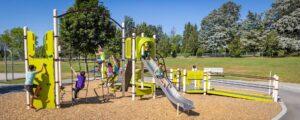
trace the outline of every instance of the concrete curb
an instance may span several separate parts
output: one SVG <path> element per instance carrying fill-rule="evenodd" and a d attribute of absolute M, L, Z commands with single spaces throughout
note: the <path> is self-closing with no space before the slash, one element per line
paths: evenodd
<path fill-rule="evenodd" d="M 284 116 L 287 112 L 287 108 L 284 102 L 282 101 L 280 102 L 279 103 L 281 107 L 281 112 L 278 114 L 273 118 L 271 119 L 274 120 L 278 120 Z"/>

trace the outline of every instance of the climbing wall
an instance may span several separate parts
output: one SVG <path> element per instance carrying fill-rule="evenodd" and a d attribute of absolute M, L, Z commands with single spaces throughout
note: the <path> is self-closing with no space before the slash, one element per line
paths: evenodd
<path fill-rule="evenodd" d="M 45 68 L 41 73 L 37 74 L 35 78 L 33 83 L 38 85 L 42 88 L 37 99 L 34 99 L 33 104 L 36 108 L 40 109 L 41 108 L 55 108 L 55 88 L 54 67 L 54 48 L 53 41 L 54 43 L 53 36 L 53 31 L 48 31 L 45 36 L 44 39 L 45 57 L 43 58 L 36 58 L 35 56 L 36 50 L 35 52 L 36 44 L 36 39 L 34 33 L 28 30 L 27 35 L 27 41 L 28 61 L 28 65 L 33 65 L 36 67 L 36 71 L 41 69 L 43 64 L 46 64 Z"/>

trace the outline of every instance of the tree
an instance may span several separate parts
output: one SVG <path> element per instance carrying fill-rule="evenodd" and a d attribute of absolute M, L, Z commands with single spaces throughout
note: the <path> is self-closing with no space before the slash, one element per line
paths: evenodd
<path fill-rule="evenodd" d="M 274 29 L 277 31 L 279 39 L 279 44 L 280 48 L 285 50 L 289 53 L 295 52 L 300 50 L 300 34 L 299 36 L 300 28 L 300 1 L 298 0 L 276 0 L 272 5 L 271 9 L 267 10 L 266 16 L 264 22 L 266 25 L 268 30 L 272 30 Z"/>
<path fill-rule="evenodd" d="M 85 71 L 89 71 L 88 63 L 87 58 L 89 54 L 94 54 L 99 45 L 104 46 L 107 48 L 110 42 L 114 42 L 115 34 L 116 36 L 116 28 L 114 24 L 109 19 L 110 15 L 109 10 L 106 9 L 105 6 L 97 4 L 100 2 L 97 0 L 76 0 L 74 5 L 68 9 L 68 12 L 77 11 L 82 11 L 77 13 L 68 14 L 62 18 L 61 17 L 60 23 L 61 41 L 60 45 L 64 48 L 62 49 L 71 52 L 76 52 L 84 56 L 85 60 Z M 89 9 L 92 9 L 92 11 L 85 11 Z"/>
<path fill-rule="evenodd" d="M 88 54 L 93 54 L 99 45 L 104 46 L 108 44 L 112 38 L 115 38 L 116 31 L 116 27 L 109 19 L 110 15 L 109 11 L 102 5 L 99 5 L 99 0 L 76 0 L 75 4 L 69 8 L 67 12 L 76 11 L 82 11 L 71 14 L 68 14 L 62 18 L 60 24 L 61 43 L 63 50 L 72 51 L 76 51 L 81 54 L 87 57 Z M 93 9 L 93 11 L 85 11 L 88 9 Z"/>
<path fill-rule="evenodd" d="M 196 25 L 192 25 L 189 21 L 185 26 L 183 36 L 183 40 L 182 42 L 183 46 L 183 50 L 181 50 L 185 53 L 191 54 L 192 55 L 196 55 L 196 54 L 198 47 L 198 32 L 197 27 Z"/>
<path fill-rule="evenodd" d="M 266 34 L 265 38 L 264 36 L 264 40 L 263 51 L 265 56 L 271 56 L 269 57 L 275 56 L 279 55 L 278 54 L 279 49 L 280 51 L 279 46 L 279 42 L 278 35 L 276 31 L 268 31 Z"/>
<path fill-rule="evenodd" d="M 239 26 L 237 22 L 239 19 L 241 6 L 234 3 L 234 2 L 230 1 L 226 3 L 225 3 L 219 8 L 214 10 L 207 16 L 201 21 L 200 37 L 203 41 L 201 43 L 206 45 L 206 50 L 210 52 L 218 52 L 222 51 L 226 49 L 226 45 L 232 41 L 238 30 Z"/>
<path fill-rule="evenodd" d="M 2 44 L 7 46 L 7 48 L 9 48 L 12 52 L 14 55 L 14 57 L 18 57 L 18 59 L 24 59 L 24 48 L 23 35 L 24 37 L 23 33 L 23 29 L 20 27 L 15 27 L 17 28 L 13 28 L 9 30 L 5 30 L 3 34 L 1 35 L 0 36 L 0 40 Z"/>
<path fill-rule="evenodd" d="M 234 40 L 232 41 L 231 42 L 228 46 L 229 52 L 231 56 L 236 57 L 241 57 L 241 55 L 243 51 L 243 46 L 240 40 L 240 36 L 235 36 Z"/>
<path fill-rule="evenodd" d="M 247 17 L 241 24 L 241 42 L 243 43 L 246 52 L 257 52 L 261 50 L 262 44 L 262 38 L 261 40 L 263 34 L 264 28 L 261 16 L 260 14 L 254 13 L 250 11 L 249 10 Z"/>
<path fill-rule="evenodd" d="M 125 22 L 125 27 L 126 37 L 131 37 L 133 32 L 134 32 L 135 23 L 132 17 L 128 16 L 125 16 L 124 20 Z"/>

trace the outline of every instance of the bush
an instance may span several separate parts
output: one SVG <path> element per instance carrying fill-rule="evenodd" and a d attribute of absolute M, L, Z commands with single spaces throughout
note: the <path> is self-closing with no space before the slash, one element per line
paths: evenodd
<path fill-rule="evenodd" d="M 171 52 L 171 56 L 174 58 L 178 57 L 177 56 L 177 54 L 176 50 L 174 50 Z"/>
<path fill-rule="evenodd" d="M 198 48 L 196 54 L 197 57 L 201 57 L 204 53 L 204 49 L 200 48 Z"/>
<path fill-rule="evenodd" d="M 232 57 L 241 57 L 241 56 L 243 49 L 242 42 L 241 44 L 240 37 L 238 36 L 236 36 L 232 42 L 228 45 L 229 52 Z"/>
<path fill-rule="evenodd" d="M 279 50 L 278 53 L 279 58 L 280 57 L 284 57 L 286 52 L 284 51 L 286 50 Z"/>
<path fill-rule="evenodd" d="M 191 54 L 189 53 L 183 53 L 183 56 L 186 58 L 190 57 Z"/>

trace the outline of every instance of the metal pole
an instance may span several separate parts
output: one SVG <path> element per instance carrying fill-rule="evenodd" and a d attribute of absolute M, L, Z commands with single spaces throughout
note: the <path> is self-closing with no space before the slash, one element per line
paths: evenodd
<path fill-rule="evenodd" d="M 23 29 L 24 33 L 24 56 L 25 70 L 25 75 L 28 71 L 28 65 L 27 50 L 27 29 L 26 25 Z M 29 97 L 29 93 L 30 92 L 26 91 L 26 101 L 27 109 L 30 109 L 30 102 L 29 98 L 30 96 Z"/>
<path fill-rule="evenodd" d="M 274 84 L 273 91 L 273 96 L 274 102 L 278 102 L 278 97 L 279 83 L 279 76 L 277 76 L 276 74 L 272 77 L 275 79 L 273 83 Z"/>
<path fill-rule="evenodd" d="M 152 78 L 152 83 L 154 84 L 153 99 L 155 99 L 156 98 L 156 83 L 154 77 Z M 153 35 L 153 39 L 154 39 L 154 41 L 156 41 L 156 35 Z M 155 55 L 154 56 L 156 56 L 156 48 L 155 48 Z M 156 47 L 156 46 L 155 46 Z"/>
<path fill-rule="evenodd" d="M 7 47 L 6 49 L 7 45 L 5 43 L 4 48 L 4 52 L 5 66 L 5 81 L 8 81 L 8 72 L 7 68 L 8 70 L 7 59 L 7 52 L 6 54 L 7 50 L 6 52 Z"/>
<path fill-rule="evenodd" d="M 14 80 L 14 65 L 13 52 L 11 52 L 11 68 L 12 80 Z"/>
<path fill-rule="evenodd" d="M 14 80 L 14 76 L 13 72 L 14 74 L 13 69 L 13 52 L 9 49 L 5 49 L 10 53 L 11 61 L 11 72 L 10 70 L 11 76 L 11 80 Z"/>
<path fill-rule="evenodd" d="M 59 108 L 60 108 L 59 93 L 59 82 L 58 71 L 59 73 L 58 69 L 59 67 L 58 60 L 58 46 L 57 48 L 58 42 L 58 22 L 57 11 L 55 8 L 53 11 L 53 22 L 54 38 L 54 51 L 55 67 L 55 93 L 56 107 Z"/>
<path fill-rule="evenodd" d="M 187 72 L 185 68 L 183 71 L 183 76 L 184 74 L 183 79 L 183 91 L 185 94 L 186 90 L 186 82 Z"/>
<path fill-rule="evenodd" d="M 126 85 L 125 80 L 125 68 L 126 70 L 125 65 L 125 37 L 126 39 L 125 32 L 125 24 L 126 23 L 122 22 L 122 72 L 124 72 L 122 84 L 122 95 L 124 98 L 125 94 L 125 83 Z"/>
<path fill-rule="evenodd" d="M 136 43 L 135 39 L 136 35 L 135 33 L 132 33 L 132 47 L 131 45 L 132 51 L 131 55 L 132 59 L 132 100 L 135 100 L 135 41 Z"/>
<path fill-rule="evenodd" d="M 141 88 L 144 89 L 144 65 L 142 61 L 141 64 Z M 141 37 L 144 37 L 144 33 L 141 33 Z M 142 50 L 143 52 L 141 53 L 144 53 L 144 47 Z"/>
<path fill-rule="evenodd" d="M 268 91 L 269 95 L 273 94 L 272 93 L 271 87 L 272 85 L 272 72 L 270 70 L 269 77 L 269 84 L 268 88 L 269 86 Z"/>
<path fill-rule="evenodd" d="M 58 67 L 59 65 L 58 69 L 59 81 L 59 85 L 61 88 L 62 84 L 62 80 L 61 76 L 62 72 L 61 71 L 61 59 L 60 61 L 61 58 L 58 54 L 59 61 L 58 62 Z M 59 44 L 58 49 L 58 53 L 61 53 L 61 47 Z"/>

